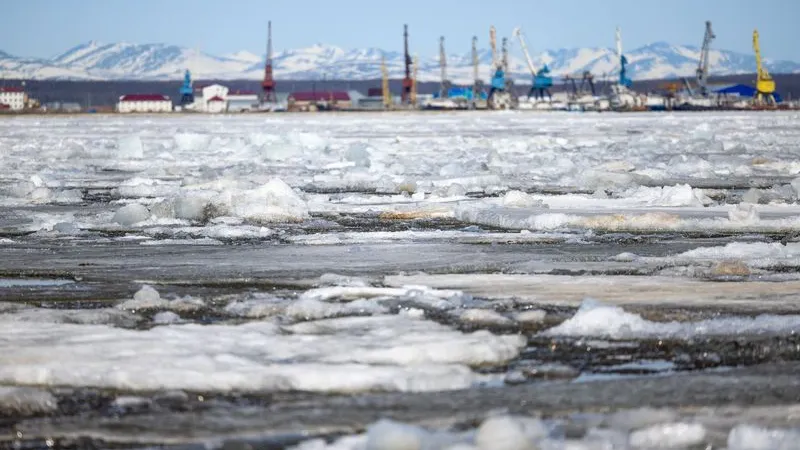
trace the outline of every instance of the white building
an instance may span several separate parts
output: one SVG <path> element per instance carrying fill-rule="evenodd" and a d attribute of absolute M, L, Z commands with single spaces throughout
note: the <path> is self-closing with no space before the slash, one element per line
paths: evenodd
<path fill-rule="evenodd" d="M 122 113 L 141 112 L 171 112 L 173 108 L 172 100 L 167 95 L 153 94 L 128 94 L 120 97 L 117 107 L 118 112 Z"/>
<path fill-rule="evenodd" d="M 223 106 L 227 103 L 229 88 L 225 86 L 217 84 L 211 84 L 213 85 L 199 86 L 195 89 L 195 100 L 191 109 L 201 112 L 209 112 L 209 101 L 217 96 L 223 100 Z M 212 108 L 217 108 L 217 105 L 213 105 Z"/>
<path fill-rule="evenodd" d="M 211 113 L 223 113 L 226 109 L 226 103 L 223 98 L 218 96 L 214 96 L 205 102 L 206 108 L 206 112 Z"/>
<path fill-rule="evenodd" d="M 24 89 L 16 87 L 0 87 L 0 105 L 6 105 L 11 111 L 19 111 L 24 109 L 26 100 L 26 96 Z"/>
<path fill-rule="evenodd" d="M 241 91 L 237 90 L 228 92 L 227 99 L 227 111 L 232 112 L 238 112 L 251 111 L 257 109 L 260 102 L 258 94 L 252 91 Z"/>

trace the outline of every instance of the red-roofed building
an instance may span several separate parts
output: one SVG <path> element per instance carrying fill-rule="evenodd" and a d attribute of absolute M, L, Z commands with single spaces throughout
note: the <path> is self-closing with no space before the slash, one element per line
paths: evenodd
<path fill-rule="evenodd" d="M 24 89 L 19 87 L 0 87 L 0 103 L 8 106 L 10 110 L 16 111 L 24 109 L 26 101 L 26 95 Z"/>
<path fill-rule="evenodd" d="M 120 97 L 117 107 L 117 111 L 121 113 L 129 113 L 138 112 L 142 113 L 163 112 L 171 112 L 173 108 L 172 100 L 167 96 L 159 94 L 128 94 Z"/>
<path fill-rule="evenodd" d="M 341 108 L 348 108 L 352 106 L 352 102 L 348 93 L 344 91 L 316 91 L 312 92 L 296 92 L 292 93 L 287 97 L 289 109 L 303 111 L 314 110 L 322 108 L 338 109 Z"/>
<path fill-rule="evenodd" d="M 213 96 L 206 101 L 206 108 L 207 112 L 212 113 L 223 113 L 226 109 L 226 101 L 223 97 L 219 96 Z"/>

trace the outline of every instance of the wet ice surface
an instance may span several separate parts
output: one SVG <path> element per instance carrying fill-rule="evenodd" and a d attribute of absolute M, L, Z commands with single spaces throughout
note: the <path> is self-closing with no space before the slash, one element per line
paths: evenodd
<path fill-rule="evenodd" d="M 0 122 L 0 442 L 28 448 L 165 445 L 216 448 L 239 444 L 260 448 L 337 449 L 652 449 L 789 449 L 800 435 L 800 386 L 796 380 L 800 340 L 800 243 L 800 129 L 797 114 L 662 114 L 606 115 L 477 113 L 473 114 L 399 114 L 160 117 L 15 118 Z"/>

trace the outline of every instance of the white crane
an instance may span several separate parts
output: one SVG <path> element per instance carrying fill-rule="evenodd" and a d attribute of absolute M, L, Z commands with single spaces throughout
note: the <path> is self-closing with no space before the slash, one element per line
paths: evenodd
<path fill-rule="evenodd" d="M 440 57 L 441 79 L 441 85 L 440 98 L 448 98 L 449 92 L 451 86 L 449 81 L 447 78 L 447 60 L 445 48 L 445 40 L 444 36 L 440 36 Z"/>
<path fill-rule="evenodd" d="M 522 49 L 525 56 L 528 67 L 530 72 L 531 72 L 532 76 L 536 76 L 536 69 L 532 59 L 529 53 L 528 48 L 524 39 L 521 29 L 518 27 L 513 30 L 513 35 L 517 37 L 520 43 Z"/>

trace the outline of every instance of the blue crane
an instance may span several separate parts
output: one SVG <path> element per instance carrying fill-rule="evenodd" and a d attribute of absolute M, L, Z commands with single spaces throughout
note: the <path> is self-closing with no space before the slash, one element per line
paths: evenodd
<path fill-rule="evenodd" d="M 533 78 L 531 88 L 527 97 L 534 97 L 544 99 L 546 93 L 548 98 L 552 99 L 549 89 L 553 86 L 553 81 L 551 76 L 549 67 L 545 64 L 541 69 L 536 70 L 531 57 L 528 51 L 527 45 L 523 36 L 521 29 L 519 27 L 514 29 L 513 33 L 518 39 L 526 59 L 527 64 Z"/>
<path fill-rule="evenodd" d="M 632 83 L 631 79 L 627 77 L 627 71 L 626 67 L 628 63 L 627 59 L 624 55 L 622 51 L 621 33 L 619 27 L 616 30 L 616 39 L 617 55 L 619 59 L 620 65 L 620 69 L 618 85 L 623 86 L 627 88 L 631 87 Z"/>
<path fill-rule="evenodd" d="M 194 100 L 192 81 L 190 71 L 187 69 L 185 72 L 183 85 L 181 87 L 179 91 L 181 95 L 181 105 L 185 105 L 192 104 Z"/>

